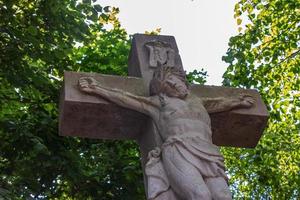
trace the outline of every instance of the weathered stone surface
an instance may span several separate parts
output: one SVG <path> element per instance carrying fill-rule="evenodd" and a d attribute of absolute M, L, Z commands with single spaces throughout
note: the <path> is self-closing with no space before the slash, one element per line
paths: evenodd
<path fill-rule="evenodd" d="M 118 88 L 135 94 L 144 96 L 146 91 L 142 80 L 134 77 L 123 77 L 97 74 L 95 73 L 87 73 L 65 72 L 64 79 L 64 87 L 62 88 L 60 106 L 59 134 L 67 136 L 80 136 L 90 138 L 115 139 L 133 139 L 137 137 L 145 123 L 146 116 L 135 111 L 124 108 L 100 98 L 83 93 L 78 90 L 78 81 L 80 77 L 87 76 L 93 77 L 105 86 L 113 88 Z"/>
<path fill-rule="evenodd" d="M 144 134 L 146 125 L 146 116 L 135 111 L 123 108 L 98 97 L 82 93 L 78 89 L 77 82 L 80 77 L 91 76 L 103 84 L 104 86 L 121 89 L 137 95 L 145 96 L 147 90 L 142 79 L 131 77 L 124 77 L 96 74 L 98 73 L 87 73 L 65 72 L 64 87 L 61 95 L 60 120 L 60 135 L 80 136 L 91 138 L 116 139 L 138 139 Z M 205 86 L 193 85 L 191 88 L 192 93 L 200 97 L 232 97 L 237 96 L 241 93 L 251 94 L 255 98 L 256 102 L 252 108 L 244 109 L 238 109 L 226 112 L 211 114 L 213 137 L 213 143 L 220 146 L 247 147 L 255 147 L 260 137 L 268 119 L 268 113 L 257 91 L 213 86 Z M 142 145 L 150 149 L 158 142 L 152 142 L 152 145 Z M 150 143 L 150 137 L 146 141 Z M 144 137 L 141 141 L 145 141 Z"/>
<path fill-rule="evenodd" d="M 192 85 L 191 88 L 192 93 L 200 97 L 207 97 L 211 98 L 218 97 L 236 97 L 242 94 L 248 94 L 254 97 L 255 101 L 254 105 L 250 108 L 236 109 L 230 111 L 218 113 L 210 114 L 213 136 L 212 135 L 213 143 L 219 146 L 244 147 L 250 148 L 254 148 L 257 144 L 262 134 L 267 122 L 269 115 L 265 105 L 262 100 L 259 94 L 256 90 L 234 88 L 215 86 L 208 86 Z"/>

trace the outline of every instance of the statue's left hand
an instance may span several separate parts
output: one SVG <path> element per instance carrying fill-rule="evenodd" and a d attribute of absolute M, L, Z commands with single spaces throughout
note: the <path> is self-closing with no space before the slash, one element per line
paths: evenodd
<path fill-rule="evenodd" d="M 244 108 L 248 108 L 252 107 L 255 102 L 254 98 L 250 95 L 248 94 L 241 94 L 239 97 L 240 103 L 239 101 L 239 106 Z"/>

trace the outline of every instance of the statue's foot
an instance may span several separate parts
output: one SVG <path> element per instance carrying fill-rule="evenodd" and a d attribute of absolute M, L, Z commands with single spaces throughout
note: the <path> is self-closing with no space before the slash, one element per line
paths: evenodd
<path fill-rule="evenodd" d="M 95 87 L 97 86 L 97 82 L 94 78 L 90 77 L 81 77 L 78 81 L 79 89 L 84 92 L 91 93 L 94 91 L 95 91 Z"/>

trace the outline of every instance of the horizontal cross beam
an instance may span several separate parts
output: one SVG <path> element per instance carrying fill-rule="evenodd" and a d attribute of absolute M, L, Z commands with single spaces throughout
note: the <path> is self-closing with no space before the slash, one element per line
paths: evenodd
<path fill-rule="evenodd" d="M 61 96 L 60 115 L 60 122 L 59 131 L 61 135 L 70 136 L 78 136 L 90 138 L 113 139 L 139 139 L 142 135 L 147 122 L 147 116 L 132 110 L 123 108 L 98 97 L 83 93 L 78 90 L 78 82 L 79 78 L 89 76 L 94 78 L 103 85 L 108 87 L 121 89 L 137 95 L 144 96 L 148 94 L 148 89 L 141 78 L 104 75 L 92 73 L 65 72 L 64 79 L 64 85 Z M 251 148 L 256 146 L 266 124 L 268 117 L 268 112 L 259 94 L 256 90 L 250 90 L 213 86 L 209 86 L 191 85 L 191 94 L 201 97 L 231 97 L 238 96 L 241 92 L 253 96 L 256 102 L 253 107 L 245 109 L 238 109 L 226 112 L 210 114 L 212 125 L 213 138 L 213 143 L 220 146 L 243 147 Z"/>

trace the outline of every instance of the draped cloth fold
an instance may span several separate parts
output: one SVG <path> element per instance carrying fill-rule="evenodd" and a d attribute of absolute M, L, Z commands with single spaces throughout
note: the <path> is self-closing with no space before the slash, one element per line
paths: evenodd
<path fill-rule="evenodd" d="M 171 155 L 181 156 L 185 162 L 187 162 L 196 168 L 202 176 L 203 179 L 207 178 L 220 177 L 224 178 L 227 182 L 227 177 L 225 173 L 224 161 L 223 157 L 220 153 L 219 148 L 211 143 L 203 140 L 199 137 L 195 136 L 191 137 L 185 136 L 173 136 L 168 138 L 161 147 L 161 149 L 158 147 L 148 153 L 148 161 L 146 164 L 145 171 L 147 178 L 147 194 L 149 200 L 173 199 L 176 200 L 176 196 L 172 190 L 172 186 L 169 181 L 168 176 L 167 169 L 165 169 L 163 162 L 164 159 L 171 159 L 169 158 L 165 158 L 162 156 Z"/>

